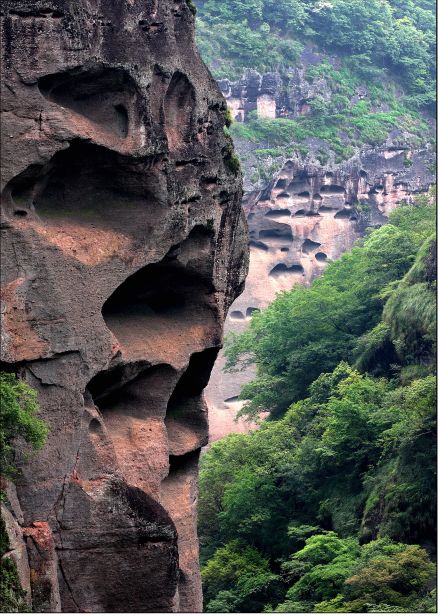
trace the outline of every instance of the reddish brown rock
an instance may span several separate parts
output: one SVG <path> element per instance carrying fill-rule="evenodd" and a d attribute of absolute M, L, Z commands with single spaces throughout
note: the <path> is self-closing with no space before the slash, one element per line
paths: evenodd
<path fill-rule="evenodd" d="M 27 553 L 29 559 L 30 579 L 30 583 L 32 591 L 32 610 L 38 612 L 59 612 L 61 607 L 58 576 L 58 562 L 57 553 L 51 529 L 48 523 L 35 521 L 32 526 L 23 529 L 23 534 L 26 540 Z"/>
<path fill-rule="evenodd" d="M 193 17 L 185 0 L 91 0 L 6 0 L 2 7 L 3 80 L 2 105 L 2 369 L 18 372 L 38 391 L 42 414 L 50 428 L 45 448 L 31 459 L 19 458 L 21 474 L 16 486 L 23 516 L 34 593 L 42 598 L 35 608 L 68 611 L 199 611 L 202 605 L 196 532 L 197 455 L 209 436 L 203 391 L 222 341 L 222 326 L 228 307 L 242 289 L 247 266 L 246 224 L 240 208 L 241 178 L 228 165 L 230 145 L 223 131 L 225 102 L 195 49 Z"/>

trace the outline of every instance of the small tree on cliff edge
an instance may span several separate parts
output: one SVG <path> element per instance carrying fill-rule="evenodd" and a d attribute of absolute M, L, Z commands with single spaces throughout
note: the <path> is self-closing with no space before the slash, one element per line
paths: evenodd
<path fill-rule="evenodd" d="M 28 384 L 20 380 L 14 374 L 0 372 L 0 468 L 4 477 L 13 478 L 16 471 L 13 463 L 14 459 L 14 449 L 13 442 L 15 438 L 20 437 L 34 450 L 40 449 L 44 444 L 47 434 L 47 427 L 45 422 L 37 417 L 39 409 L 37 394 Z"/>

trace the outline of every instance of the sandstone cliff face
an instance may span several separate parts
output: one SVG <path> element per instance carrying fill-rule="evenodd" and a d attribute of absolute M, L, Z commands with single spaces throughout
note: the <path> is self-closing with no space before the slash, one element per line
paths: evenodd
<path fill-rule="evenodd" d="M 404 201 L 411 201 L 415 193 L 426 191 L 433 180 L 432 174 L 426 167 L 424 157 L 418 152 L 412 153 L 412 166 L 405 167 L 406 148 L 376 148 L 338 166 L 306 165 L 291 160 L 287 161 L 264 190 L 249 191 L 243 199 L 249 227 L 250 265 L 244 292 L 232 305 L 225 324 L 225 330 L 240 333 L 248 326 L 254 310 L 264 308 L 273 301 L 278 292 L 289 290 L 296 284 L 310 284 L 315 277 L 323 273 L 328 261 L 339 258 L 343 252 L 350 249 L 367 227 L 384 223 L 391 210 Z M 255 368 L 251 366 L 240 372 L 224 373 L 225 357 L 221 351 L 215 366 L 206 393 L 210 414 L 210 441 L 214 441 L 231 432 L 247 432 L 253 425 L 243 420 L 235 421 L 236 414 L 243 404 L 238 398 L 242 385 L 253 378 Z"/>
<path fill-rule="evenodd" d="M 29 460 L 19 459 L 21 474 L 16 483 L 18 499 L 13 509 L 16 539 L 26 542 L 33 610 L 92 611 L 198 611 L 202 607 L 196 532 L 197 455 L 209 436 L 203 392 L 222 341 L 222 325 L 228 307 L 242 289 L 247 267 L 246 224 L 240 208 L 241 180 L 228 163 L 231 150 L 223 131 L 225 102 L 197 53 L 193 36 L 193 17 L 185 0 L 5 0 L 2 10 L 3 79 L 2 108 L 2 369 L 16 371 L 38 391 L 43 417 L 49 424 L 49 438 L 43 450 Z"/>

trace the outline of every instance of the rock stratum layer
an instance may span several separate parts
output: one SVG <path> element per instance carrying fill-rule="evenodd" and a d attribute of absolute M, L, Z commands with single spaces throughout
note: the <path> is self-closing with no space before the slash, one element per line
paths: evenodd
<path fill-rule="evenodd" d="M 30 591 L 33 611 L 200 611 L 202 604 L 196 531 L 197 465 L 200 448 L 208 441 L 208 424 L 203 392 L 222 341 L 222 325 L 229 306 L 242 289 L 247 267 L 246 224 L 240 207 L 241 179 L 233 166 L 231 145 L 223 132 L 225 101 L 195 49 L 193 16 L 185 0 L 14 0 L 5 0 L 2 10 L 3 79 L 2 108 L 2 370 L 15 371 L 38 391 L 42 415 L 50 429 L 45 449 L 28 459 L 18 456 L 17 499 L 9 486 L 11 548 L 25 587 Z"/>

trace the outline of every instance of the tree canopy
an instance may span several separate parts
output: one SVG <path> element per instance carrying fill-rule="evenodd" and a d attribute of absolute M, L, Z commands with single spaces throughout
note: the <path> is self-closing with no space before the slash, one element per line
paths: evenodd
<path fill-rule="evenodd" d="M 293 65 L 307 42 L 314 42 L 323 50 L 343 54 L 358 71 L 368 71 L 368 76 L 377 76 L 381 71 L 390 70 L 399 76 L 410 97 L 413 105 L 419 107 L 430 106 L 435 99 L 435 2 L 415 2 L 411 0 L 371 0 L 365 3 L 361 0 L 220 0 L 198 0 L 198 42 L 202 55 L 217 77 L 235 77 L 244 66 L 264 71 L 277 70 Z"/>
<path fill-rule="evenodd" d="M 350 252 L 328 266 L 323 276 L 308 286 L 281 293 L 269 307 L 254 316 L 248 331 L 228 343 L 229 365 L 249 359 L 257 361 L 257 377 L 243 392 L 250 400 L 244 412 L 252 416 L 262 409 L 271 411 L 271 417 L 252 433 L 231 435 L 213 445 L 201 459 L 199 525 L 206 611 L 351 612 L 435 612 L 434 567 L 428 552 L 435 553 L 436 529 L 436 392 L 435 359 L 436 266 L 434 228 L 435 213 L 429 197 L 419 197 L 414 205 L 402 206 L 392 214 L 388 225 L 373 231 Z"/>

